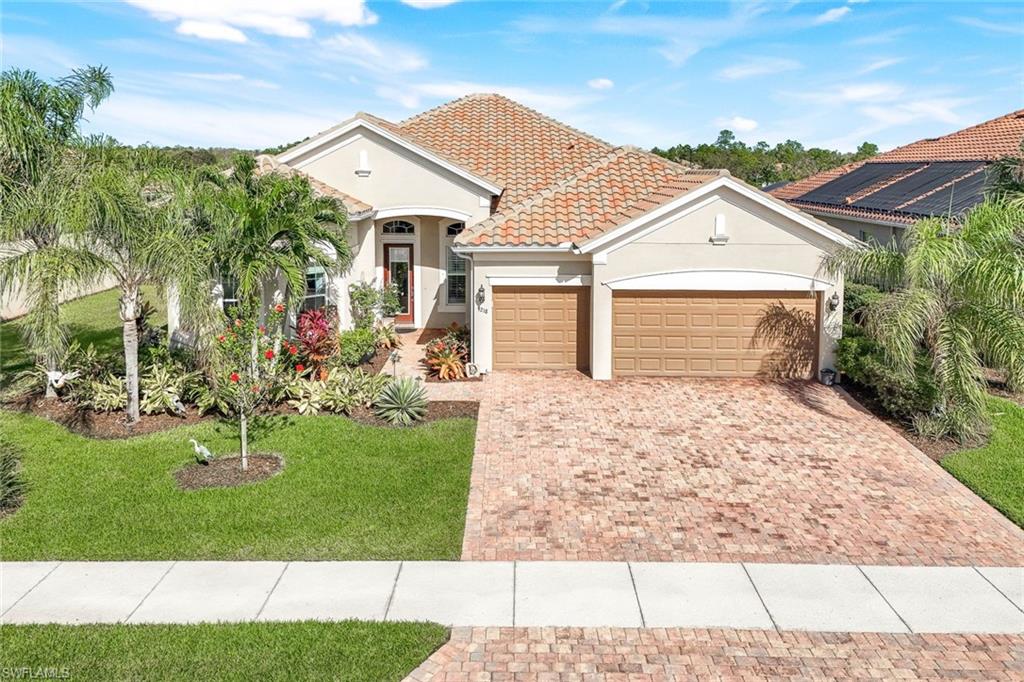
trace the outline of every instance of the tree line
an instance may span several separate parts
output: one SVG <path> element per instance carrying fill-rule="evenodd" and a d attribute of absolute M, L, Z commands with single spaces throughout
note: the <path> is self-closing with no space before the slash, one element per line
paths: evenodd
<path fill-rule="evenodd" d="M 869 158 L 879 153 L 878 145 L 868 142 L 862 143 L 854 153 L 848 153 L 815 147 L 805 148 L 803 144 L 794 140 L 788 140 L 773 147 L 762 141 L 751 146 L 737 139 L 731 130 L 722 130 L 715 142 L 695 145 L 681 144 L 664 149 L 653 147 L 652 152 L 670 160 L 694 165 L 701 168 L 725 168 L 734 176 L 759 187 L 781 182 L 795 181 L 850 162 Z"/>

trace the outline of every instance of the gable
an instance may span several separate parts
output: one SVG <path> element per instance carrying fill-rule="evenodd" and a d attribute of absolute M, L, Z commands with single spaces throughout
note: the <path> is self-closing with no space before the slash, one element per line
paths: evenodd
<path fill-rule="evenodd" d="M 472 181 L 367 127 L 357 126 L 342 136 L 305 150 L 291 162 L 293 166 L 321 181 L 360 198 L 379 209 L 398 207 L 426 207 L 451 209 L 470 216 L 466 222 L 475 222 L 488 216 L 491 197 L 490 192 Z"/>

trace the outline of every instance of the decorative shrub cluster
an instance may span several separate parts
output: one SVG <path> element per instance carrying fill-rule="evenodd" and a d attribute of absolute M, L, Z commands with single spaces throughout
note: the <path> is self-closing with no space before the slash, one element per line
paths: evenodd
<path fill-rule="evenodd" d="M 377 335 L 372 328 L 358 327 L 339 334 L 339 350 L 337 358 L 341 365 L 352 367 L 359 365 L 369 356 L 373 354 L 377 345 Z"/>
<path fill-rule="evenodd" d="M 430 371 L 440 379 L 445 381 L 462 379 L 467 375 L 465 366 L 469 359 L 470 336 L 467 328 L 453 323 L 446 331 L 445 335 L 427 345 L 425 352 L 425 361 Z"/>
<path fill-rule="evenodd" d="M 393 379 L 387 374 L 371 375 L 359 369 L 339 368 L 331 368 L 324 379 L 294 382 L 288 389 L 292 398 L 288 403 L 301 414 L 316 414 L 323 411 L 348 414 L 355 406 L 369 408 L 374 404 L 381 392 Z"/>
<path fill-rule="evenodd" d="M 368 282 L 357 282 L 349 285 L 349 296 L 353 322 L 356 328 L 372 328 L 378 316 L 387 318 L 395 316 L 401 308 L 397 292 L 392 286 L 388 285 L 378 289 Z"/>

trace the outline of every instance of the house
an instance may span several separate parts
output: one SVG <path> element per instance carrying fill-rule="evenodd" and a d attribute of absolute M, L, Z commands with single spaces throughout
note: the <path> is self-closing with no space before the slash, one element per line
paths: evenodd
<path fill-rule="evenodd" d="M 922 218 L 939 215 L 958 215 L 982 201 L 990 178 L 987 170 L 992 162 L 1004 157 L 1021 155 L 1021 145 L 1024 140 L 1024 109 L 982 123 L 941 137 L 921 140 L 865 160 L 856 162 L 772 189 L 770 193 L 848 233 L 864 241 L 872 239 L 884 244 L 900 239 L 902 230 Z"/>
<path fill-rule="evenodd" d="M 825 223 L 719 170 L 692 170 L 632 147 L 616 147 L 496 94 L 466 96 L 396 124 L 363 112 L 260 163 L 270 171 L 305 173 L 319 191 L 338 197 L 348 208 L 354 260 L 349 272 L 333 281 L 311 270 L 307 298 L 313 305 L 334 302 L 347 325 L 349 282 L 392 283 L 403 303 L 396 324 L 407 328 L 441 328 L 453 323 L 468 324 L 472 333 L 472 361 L 481 372 L 507 368 L 581 370 L 598 379 L 635 375 L 726 377 L 775 376 L 811 377 L 832 366 L 834 346 L 841 327 L 843 282 L 820 273 L 822 254 L 855 241 Z"/>

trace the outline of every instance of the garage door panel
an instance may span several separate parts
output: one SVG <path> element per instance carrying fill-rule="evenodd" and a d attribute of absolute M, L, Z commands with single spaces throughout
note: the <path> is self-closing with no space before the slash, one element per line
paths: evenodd
<path fill-rule="evenodd" d="M 691 292 L 617 292 L 613 299 L 613 367 L 616 375 L 671 375 L 713 377 L 719 376 L 812 377 L 816 367 L 818 329 L 816 296 L 786 292 L 723 292 L 695 295 Z"/>
<path fill-rule="evenodd" d="M 589 289 L 582 287 L 532 287 L 495 287 L 493 297 L 494 304 L 493 359 L 495 369 L 589 369 Z"/>

